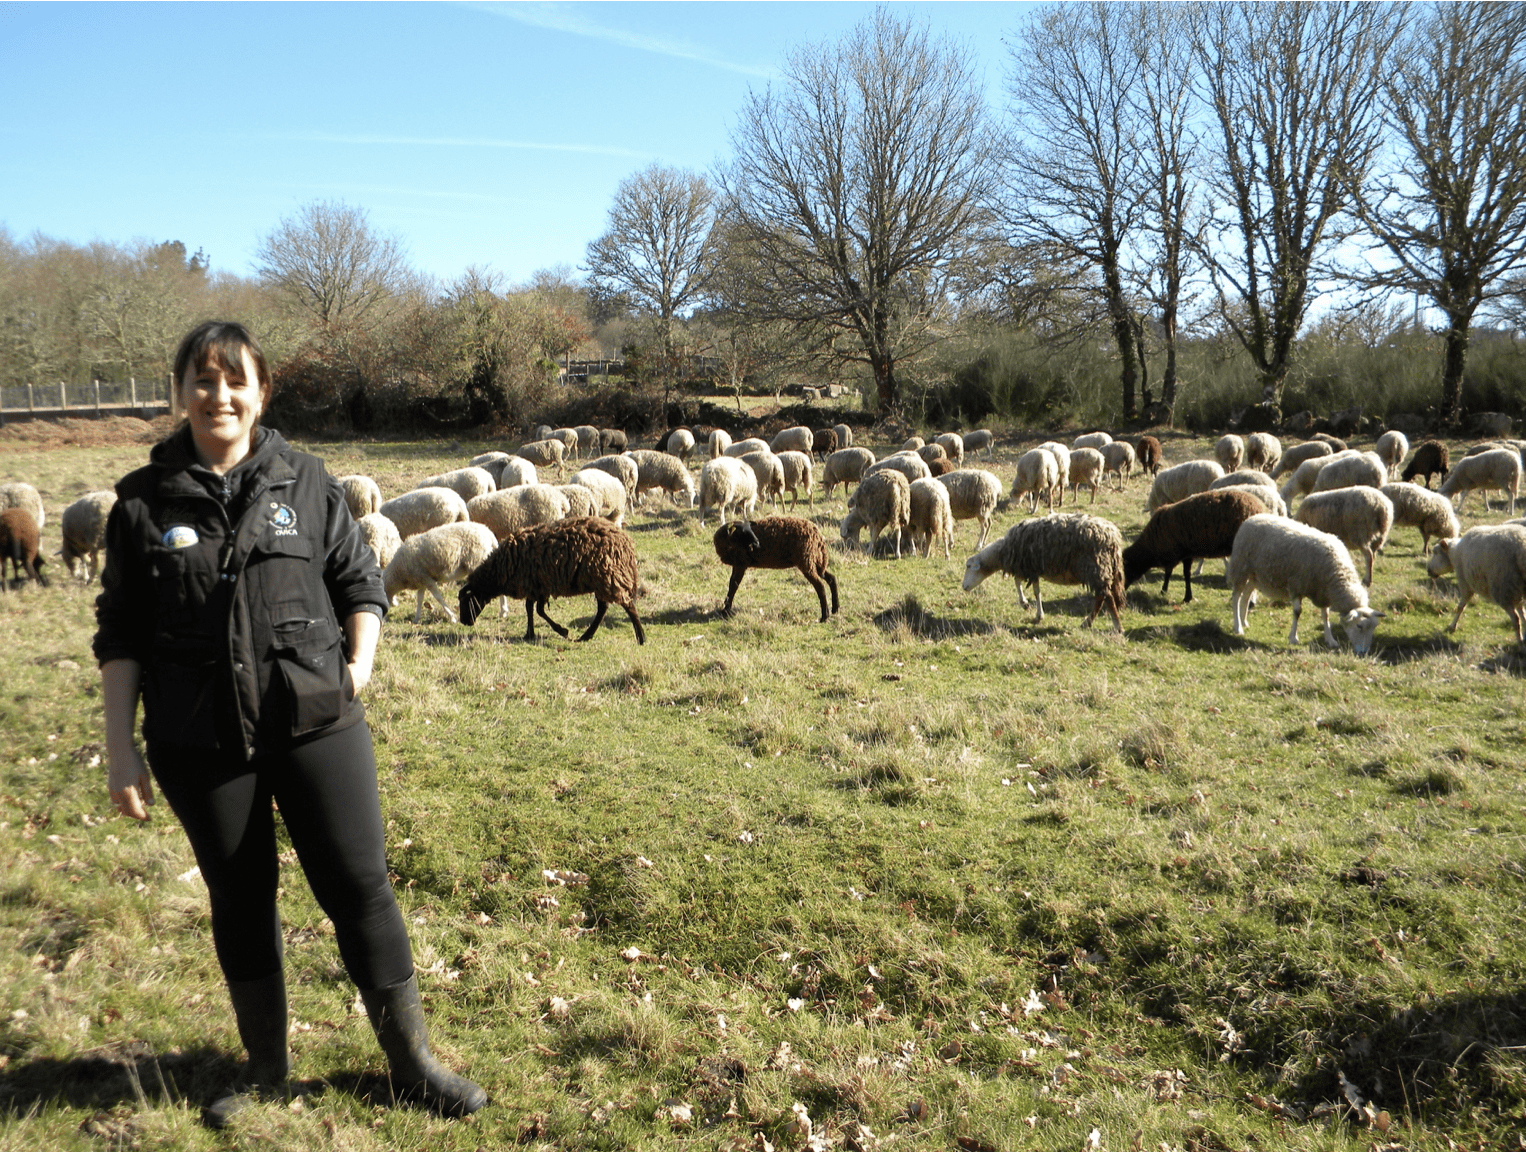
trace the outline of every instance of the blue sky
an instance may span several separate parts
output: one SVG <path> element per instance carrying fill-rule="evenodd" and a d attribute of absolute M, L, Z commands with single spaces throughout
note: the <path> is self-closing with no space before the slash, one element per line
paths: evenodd
<path fill-rule="evenodd" d="M 583 261 L 586 244 L 600 232 L 619 179 L 653 162 L 705 171 L 726 157 L 730 127 L 750 87 L 768 85 L 791 45 L 838 37 L 874 11 L 868 3 L 653 3 L 213 4 L 0 4 L 0 102 L 9 112 L 0 133 L 0 224 L 18 241 L 36 232 L 75 243 L 179 240 L 210 255 L 214 269 L 249 274 L 259 239 L 302 203 L 340 199 L 368 210 L 373 225 L 402 238 L 415 268 L 447 281 L 474 263 L 522 281 L 537 269 Z M 968 46 L 984 69 L 992 104 L 1001 103 L 1008 38 L 1030 12 L 1023 3 L 888 4 Z"/>

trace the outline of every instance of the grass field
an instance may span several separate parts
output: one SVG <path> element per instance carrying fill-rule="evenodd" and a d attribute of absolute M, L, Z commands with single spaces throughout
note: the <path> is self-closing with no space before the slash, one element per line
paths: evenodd
<path fill-rule="evenodd" d="M 1450 636 L 1451 581 L 1430 587 L 1414 530 L 1399 529 L 1378 563 L 1372 603 L 1385 612 L 1372 659 L 1324 649 L 1316 613 L 1290 650 L 1287 607 L 1258 607 L 1244 639 L 1232 637 L 1220 563 L 1209 562 L 1191 606 L 1158 596 L 1158 574 L 1130 590 L 1124 636 L 1080 627 L 1081 601 L 1046 585 L 1048 617 L 1035 627 L 1006 580 L 959 590 L 973 527 L 960 524 L 953 559 L 873 559 L 833 548 L 843 612 L 820 626 L 815 597 L 795 572 L 750 573 L 731 620 L 716 618 L 728 580 L 693 512 L 659 506 L 628 521 L 642 563 L 644 648 L 619 612 L 591 643 L 522 643 L 523 615 L 487 612 L 471 630 L 400 606 L 386 627 L 369 698 L 394 870 L 440 1053 L 489 1089 L 494 1106 L 459 1123 L 388 1105 L 383 1063 L 294 857 L 282 895 L 300 1100 L 253 1110 L 225 1135 L 202 1130 L 197 1110 L 242 1056 L 210 944 L 204 893 L 182 832 L 163 805 L 146 827 L 116 817 L 106 800 L 98 681 L 89 650 L 94 589 L 63 577 L 0 599 L 0 1147 L 561 1148 L 901 1148 L 1181 1150 L 1519 1148 L 1526 1125 L 1524 658 L 1499 608 L 1479 603 Z M 64 505 L 143 462 L 147 447 L 50 447 L 13 439 L 0 448 L 0 480 L 27 479 L 45 493 L 51 553 Z M 495 443 L 308 444 L 335 472 L 368 471 L 390 495 Z M 1145 520 L 1143 481 L 1095 503 L 1130 539 Z M 990 466 L 1009 486 L 1017 455 L 1041 437 L 1006 433 Z M 590 600 L 554 602 L 551 613 L 568 626 L 592 616 Z M 1168 463 L 1210 453 L 1208 441 L 1166 440 Z M 806 512 L 835 537 L 842 497 Z M 1505 519 L 1471 496 L 1464 524 Z"/>

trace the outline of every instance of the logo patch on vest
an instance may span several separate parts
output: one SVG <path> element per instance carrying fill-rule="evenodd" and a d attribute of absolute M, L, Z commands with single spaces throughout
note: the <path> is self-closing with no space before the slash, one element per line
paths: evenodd
<path fill-rule="evenodd" d="M 198 543 L 199 537 L 196 531 L 188 526 L 180 525 L 169 528 L 162 536 L 162 544 L 166 547 L 172 549 L 182 549 L 191 547 Z"/>
<path fill-rule="evenodd" d="M 274 509 L 270 521 L 274 529 L 274 534 L 278 536 L 299 535 L 296 528 L 297 518 L 294 508 L 285 504 L 274 504 Z"/>

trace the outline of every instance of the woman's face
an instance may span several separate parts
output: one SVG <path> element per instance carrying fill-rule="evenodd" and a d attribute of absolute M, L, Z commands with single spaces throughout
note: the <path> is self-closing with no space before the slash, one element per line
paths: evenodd
<path fill-rule="evenodd" d="M 180 401 L 187 416 L 196 446 L 205 455 L 218 459 L 230 456 L 240 459 L 248 453 L 254 427 L 262 410 L 262 398 L 256 366 L 247 349 L 240 349 L 241 367 L 237 370 L 228 370 L 211 363 L 199 369 L 188 369 L 180 385 Z"/>

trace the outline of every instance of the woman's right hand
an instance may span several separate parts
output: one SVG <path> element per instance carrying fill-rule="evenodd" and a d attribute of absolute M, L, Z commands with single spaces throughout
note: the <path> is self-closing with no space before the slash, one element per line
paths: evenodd
<path fill-rule="evenodd" d="M 135 743 L 109 757 L 108 786 L 110 799 L 121 814 L 145 822 L 150 817 L 145 807 L 154 803 L 153 790 L 148 770 Z"/>

